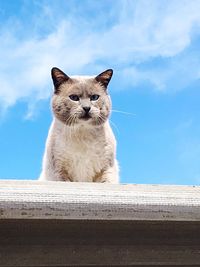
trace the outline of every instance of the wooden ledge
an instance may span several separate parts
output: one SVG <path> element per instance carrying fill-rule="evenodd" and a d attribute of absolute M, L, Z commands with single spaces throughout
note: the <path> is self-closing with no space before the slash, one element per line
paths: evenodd
<path fill-rule="evenodd" d="M 0 180 L 0 219 L 53 219 L 76 220 L 113 220 L 146 221 L 200 221 L 200 186 L 145 185 L 123 184 L 119 185 L 86 183 L 47 182 L 32 181 Z"/>
<path fill-rule="evenodd" d="M 137 267 L 158 266 L 167 267 L 182 266 L 187 267 L 200 266 L 200 187 L 186 186 L 140 185 L 120 185 L 81 183 L 48 182 L 28 181 L 0 181 L 0 267 L 39 267 L 44 266 L 49 267 L 96 266 L 100 267 L 107 266 L 132 266 Z"/>

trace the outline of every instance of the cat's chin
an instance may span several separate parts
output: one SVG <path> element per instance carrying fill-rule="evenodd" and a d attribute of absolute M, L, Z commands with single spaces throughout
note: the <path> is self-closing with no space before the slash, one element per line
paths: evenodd
<path fill-rule="evenodd" d="M 79 126 L 77 125 L 81 126 L 94 127 L 98 127 L 102 126 L 105 122 L 106 121 L 101 121 L 94 118 L 90 116 L 91 117 L 87 116 L 83 116 L 85 117 L 78 118 L 80 119 L 78 120 L 76 125 Z"/>

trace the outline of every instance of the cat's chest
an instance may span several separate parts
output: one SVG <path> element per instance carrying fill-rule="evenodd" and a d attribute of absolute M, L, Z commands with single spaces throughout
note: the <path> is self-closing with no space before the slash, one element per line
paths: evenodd
<path fill-rule="evenodd" d="M 60 143 L 61 147 L 63 163 L 68 172 L 74 181 L 87 182 L 92 182 L 93 177 L 102 170 L 105 156 L 103 152 L 104 150 L 104 143 L 102 139 L 95 140 L 91 140 L 83 139 L 78 141 L 76 140 L 67 140 L 61 144 Z"/>

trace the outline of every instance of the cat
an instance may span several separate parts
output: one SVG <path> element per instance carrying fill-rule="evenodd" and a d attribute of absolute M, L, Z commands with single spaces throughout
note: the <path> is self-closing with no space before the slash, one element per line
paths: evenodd
<path fill-rule="evenodd" d="M 108 120 L 111 110 L 111 101 L 107 87 L 113 74 L 113 70 L 109 69 L 96 76 L 74 76 L 70 77 L 57 67 L 51 69 L 51 74 L 54 86 L 54 92 L 52 98 L 53 121 L 50 127 L 46 143 L 45 153 L 44 154 L 42 171 L 39 180 L 79 182 L 119 183 L 118 164 L 116 157 L 116 141 Z"/>

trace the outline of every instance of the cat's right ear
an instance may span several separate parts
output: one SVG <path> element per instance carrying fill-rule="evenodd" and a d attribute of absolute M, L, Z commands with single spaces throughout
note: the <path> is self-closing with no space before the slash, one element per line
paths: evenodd
<path fill-rule="evenodd" d="M 53 67 L 51 71 L 51 74 L 54 86 L 55 92 L 55 93 L 58 92 L 58 89 L 61 84 L 70 80 L 70 77 L 68 76 L 62 71 L 59 68 Z"/>

